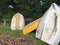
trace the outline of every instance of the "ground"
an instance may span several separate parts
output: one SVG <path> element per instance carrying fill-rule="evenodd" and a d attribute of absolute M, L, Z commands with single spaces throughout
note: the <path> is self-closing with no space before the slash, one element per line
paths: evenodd
<path fill-rule="evenodd" d="M 0 45 L 34 45 L 35 41 L 33 38 L 32 38 L 20 37 L 22 36 L 18 37 L 12 36 L 7 34 L 7 35 L 4 34 L 3 36 L 1 33 L 0 38 Z"/>
<path fill-rule="evenodd" d="M 48 44 L 40 40 L 35 37 L 35 32 L 32 32 L 26 35 L 23 35 L 22 30 L 11 30 L 10 27 L 10 23 L 7 23 L 5 27 L 2 22 L 1 24 L 0 22 L 0 45 L 48 45 Z"/>

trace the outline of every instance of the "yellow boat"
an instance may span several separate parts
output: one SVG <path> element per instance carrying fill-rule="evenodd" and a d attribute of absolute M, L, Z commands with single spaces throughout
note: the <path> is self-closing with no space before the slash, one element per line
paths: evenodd
<path fill-rule="evenodd" d="M 41 19 L 42 18 L 38 18 L 38 19 L 30 23 L 26 26 L 25 27 L 23 30 L 23 34 L 25 35 L 35 30 L 36 28 L 37 30 L 37 27 Z"/>

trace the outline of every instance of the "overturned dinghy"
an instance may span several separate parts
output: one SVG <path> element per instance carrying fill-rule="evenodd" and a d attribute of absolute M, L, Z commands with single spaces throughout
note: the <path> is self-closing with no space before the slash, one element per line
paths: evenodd
<path fill-rule="evenodd" d="M 23 34 L 25 34 L 25 35 L 35 30 L 36 28 L 37 30 L 37 27 L 41 19 L 42 18 L 38 18 L 38 19 L 30 23 L 26 26 L 25 26 L 23 30 Z"/>
<path fill-rule="evenodd" d="M 25 21 L 23 15 L 19 13 L 18 13 L 14 15 L 11 22 L 11 29 L 14 30 L 19 29 L 17 30 L 22 30 L 23 29 L 25 25 Z"/>
<path fill-rule="evenodd" d="M 46 12 L 42 18 L 42 20 L 40 22 L 38 27 L 36 31 L 36 36 L 39 40 L 40 39 L 45 42 L 51 45 L 58 45 L 58 44 L 60 41 L 60 10 L 59 6 L 57 6 L 54 2 Z"/>

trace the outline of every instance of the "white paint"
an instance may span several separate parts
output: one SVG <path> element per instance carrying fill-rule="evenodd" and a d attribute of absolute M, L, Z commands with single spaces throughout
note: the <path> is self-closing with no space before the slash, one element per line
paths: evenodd
<path fill-rule="evenodd" d="M 18 29 L 19 30 L 23 30 L 23 29 L 25 25 L 25 21 L 23 15 L 19 13 L 18 13 L 14 15 L 11 22 L 11 29 L 14 30 Z M 19 26 L 19 28 L 15 27 L 17 26 Z M 17 18 L 17 16 L 18 16 L 18 17 Z M 20 17 L 19 18 L 19 16 L 20 16 Z M 20 25 L 18 25 L 18 24 L 19 24 Z"/>
<path fill-rule="evenodd" d="M 42 20 L 41 20 L 36 32 L 36 36 L 39 40 L 40 39 L 45 42 L 51 45 L 58 45 L 58 44 L 60 41 L 60 7 L 58 6 L 54 3 L 53 3 L 47 11 L 42 18 Z M 57 16 L 57 20 L 56 18 Z M 56 22 L 56 23 L 55 24 L 55 22 Z"/>
<path fill-rule="evenodd" d="M 10 8 L 15 8 L 11 5 L 9 5 Z"/>

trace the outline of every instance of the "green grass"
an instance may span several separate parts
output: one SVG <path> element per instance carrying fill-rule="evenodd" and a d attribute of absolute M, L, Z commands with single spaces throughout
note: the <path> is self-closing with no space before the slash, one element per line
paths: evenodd
<path fill-rule="evenodd" d="M 8 22 L 6 26 L 3 26 L 3 23 L 0 23 L 0 34 L 9 34 L 13 36 L 21 36 L 26 37 L 30 37 L 34 38 L 35 42 L 35 45 L 48 45 L 48 44 L 40 40 L 35 37 L 35 32 L 32 32 L 26 35 L 23 35 L 22 30 L 11 30 L 10 27 L 10 22 L 8 25 Z"/>

